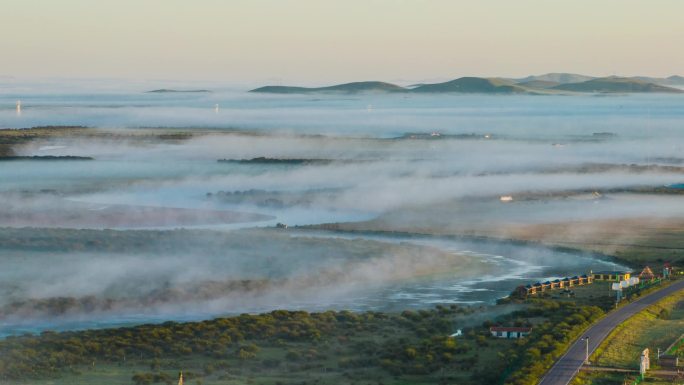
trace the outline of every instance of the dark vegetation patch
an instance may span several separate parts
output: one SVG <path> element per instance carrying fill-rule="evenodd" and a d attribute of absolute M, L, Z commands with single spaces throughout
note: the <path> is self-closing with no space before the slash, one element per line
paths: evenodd
<path fill-rule="evenodd" d="M 220 159 L 216 162 L 223 163 L 248 164 L 256 164 L 279 165 L 312 165 L 310 164 L 326 165 L 334 162 L 334 160 L 328 159 L 320 159 L 298 158 L 278 158 L 256 157 L 257 158 L 245 159 Z"/>
<path fill-rule="evenodd" d="M 94 157 L 74 156 L 69 155 L 65 156 L 53 156 L 47 155 L 49 156 L 0 156 L 0 161 L 15 161 L 24 160 L 41 161 L 45 161 L 64 160 L 73 161 L 94 160 Z"/>
<path fill-rule="evenodd" d="M 602 313 L 598 308 L 538 299 L 526 307 L 472 328 L 465 328 L 463 337 L 452 338 L 454 319 L 480 311 L 469 307 L 439 306 L 433 310 L 405 311 L 400 314 L 371 312 L 355 313 L 346 311 L 315 313 L 299 311 L 278 311 L 257 315 L 243 315 L 200 322 L 179 323 L 171 322 L 126 328 L 57 333 L 52 332 L 8 338 L 0 342 L 0 377 L 9 382 L 72 377 L 90 370 L 102 371 L 102 377 L 111 372 L 126 369 L 130 380 L 136 384 L 167 383 L 181 369 L 189 377 L 218 383 L 228 379 L 251 379 L 260 383 L 271 383 L 271 379 L 279 377 L 284 385 L 310 381 L 327 384 L 352 383 L 358 380 L 386 383 L 528 384 L 542 373 L 582 329 Z M 532 334 L 528 338 L 517 340 L 494 339 L 487 329 L 493 324 L 534 325 Z"/>

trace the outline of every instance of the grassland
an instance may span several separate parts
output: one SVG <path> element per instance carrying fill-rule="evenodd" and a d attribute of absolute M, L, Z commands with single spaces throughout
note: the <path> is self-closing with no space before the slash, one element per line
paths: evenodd
<path fill-rule="evenodd" d="M 119 140 L 124 139 L 142 141 L 177 141 L 186 140 L 198 135 L 202 135 L 206 131 L 198 130 L 193 130 L 189 133 L 187 130 L 167 129 L 119 129 L 115 130 L 95 129 L 82 126 L 47 126 L 43 127 L 36 127 L 24 129 L 8 129 L 0 128 L 0 158 L 13 157 L 17 156 L 17 148 L 25 144 L 35 140 L 46 139 L 58 140 L 63 139 L 94 139 Z"/>
<path fill-rule="evenodd" d="M 608 372 L 593 372 L 589 375 L 588 373 L 584 372 L 574 379 L 571 385 L 631 385 L 635 383 L 636 379 L 636 374 Z M 642 381 L 638 384 L 649 385 L 668 385 L 681 383 L 669 379 L 646 375 Z"/>
<path fill-rule="evenodd" d="M 615 292 L 610 290 L 610 282 L 605 282 L 597 281 L 590 285 L 573 287 L 570 294 L 561 290 L 557 290 L 543 293 L 544 298 L 565 302 L 570 302 L 585 306 L 596 306 L 608 312 L 614 308 L 615 300 Z"/>
<path fill-rule="evenodd" d="M 678 292 L 639 313 L 625 322 L 611 334 L 597 350 L 593 357 L 597 365 L 620 368 L 638 369 L 638 359 L 643 349 L 647 348 L 656 353 L 659 347 L 662 352 L 684 332 L 684 292 Z"/>
<path fill-rule="evenodd" d="M 378 218 L 365 222 L 318 225 L 314 227 L 342 231 L 365 231 L 402 232 L 488 238 L 499 240 L 521 241 L 599 253 L 637 269 L 647 265 L 661 266 L 665 261 L 684 267 L 684 219 L 673 217 L 640 217 L 581 220 L 551 221 L 538 220 L 528 213 L 552 214 L 549 210 L 560 209 L 577 206 L 575 210 L 592 210 L 559 196 L 551 196 L 546 199 L 536 198 L 534 202 L 524 202 L 502 205 L 497 199 L 453 202 L 432 207 L 413 208 L 384 214 Z M 672 192 L 653 189 L 650 194 L 655 198 L 666 196 L 676 199 Z M 467 218 L 467 221 L 453 222 L 454 217 Z"/>
<path fill-rule="evenodd" d="M 639 367 L 639 357 L 642 351 L 646 348 L 650 349 L 652 369 L 659 369 L 656 357 L 659 348 L 663 352 L 684 333 L 684 292 L 678 292 L 645 309 L 629 319 L 613 331 L 592 355 L 591 359 L 596 366 L 637 371 Z M 582 372 L 572 384 L 615 385 L 624 383 L 625 379 L 633 378 L 634 374 L 624 373 Z M 673 383 L 669 380 L 665 380 L 653 376 L 647 377 L 643 384 L 656 384 Z"/>
<path fill-rule="evenodd" d="M 583 222 L 549 223 L 541 225 L 528 225 L 505 230 L 511 238 L 575 248 L 608 254 L 633 266 L 640 266 L 646 264 L 669 262 L 680 265 L 684 263 L 684 220 L 675 219 L 638 218 L 636 219 L 620 219 Z"/>

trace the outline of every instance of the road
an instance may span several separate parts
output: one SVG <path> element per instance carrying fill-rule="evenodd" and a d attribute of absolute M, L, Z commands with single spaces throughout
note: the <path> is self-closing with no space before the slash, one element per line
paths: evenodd
<path fill-rule="evenodd" d="M 652 304 L 677 291 L 684 289 L 684 280 L 675 282 L 667 287 L 645 296 L 612 312 L 589 328 L 583 335 L 574 342 L 565 355 L 561 357 L 542 379 L 538 385 L 566 385 L 571 381 L 582 365 L 585 357 L 586 346 L 584 341 L 580 339 L 589 336 L 589 353 L 591 354 L 600 344 L 614 328 L 635 314 Z"/>

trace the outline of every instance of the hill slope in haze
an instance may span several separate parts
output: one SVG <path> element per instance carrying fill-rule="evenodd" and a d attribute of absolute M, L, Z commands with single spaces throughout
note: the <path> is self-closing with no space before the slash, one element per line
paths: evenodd
<path fill-rule="evenodd" d="M 166 89 L 156 89 L 154 90 L 146 91 L 146 93 L 210 93 L 211 91 L 203 89 L 193 90 L 186 90 Z"/>
<path fill-rule="evenodd" d="M 519 79 L 515 80 L 519 84 L 534 81 L 554 82 L 559 84 L 574 83 L 584 82 L 590 80 L 595 79 L 595 77 L 578 74 L 568 73 L 548 73 L 541 75 L 534 75 Z"/>
<path fill-rule="evenodd" d="M 669 83 L 667 84 L 680 85 L 684 85 L 684 76 L 674 75 L 673 75 L 666 78 L 664 79 Z"/>
<path fill-rule="evenodd" d="M 639 76 L 633 77 L 643 81 L 657 84 L 667 86 L 684 86 L 684 77 L 676 75 L 674 75 L 664 78 L 653 77 Z"/>
<path fill-rule="evenodd" d="M 411 92 L 426 93 L 525 93 L 529 91 L 503 79 L 493 78 L 467 77 L 463 77 L 450 81 L 441 83 L 421 85 L 411 90 Z"/>
<path fill-rule="evenodd" d="M 526 81 L 517 83 L 517 85 L 522 87 L 536 89 L 548 89 L 561 85 L 562 83 L 557 82 L 553 81 L 537 80 L 529 80 L 531 81 Z"/>
<path fill-rule="evenodd" d="M 406 87 L 379 81 L 371 81 L 355 82 L 323 87 L 267 86 L 254 89 L 249 92 L 262 93 L 287 94 L 330 93 L 358 94 L 363 93 L 456 93 L 515 94 L 554 94 L 566 92 L 637 93 L 680 93 L 684 91 L 664 85 L 666 83 L 675 85 L 680 83 L 684 86 L 684 77 L 672 76 L 665 78 L 631 77 L 612 77 L 596 78 L 584 75 L 565 73 L 549 73 L 544 75 L 532 76 L 520 79 L 489 78 L 479 77 L 464 77 L 440 83 L 424 84 L 416 84 Z"/>
<path fill-rule="evenodd" d="M 559 90 L 577 92 L 591 92 L 614 93 L 682 93 L 684 91 L 674 88 L 664 86 L 634 78 L 616 77 L 599 78 L 590 80 L 584 82 L 563 84 L 553 87 L 554 90 Z"/>
<path fill-rule="evenodd" d="M 348 83 L 333 86 L 312 88 L 304 87 L 280 86 L 266 86 L 252 90 L 249 92 L 266 93 L 293 94 L 304 93 L 357 93 L 380 92 L 407 92 L 430 93 L 525 93 L 529 91 L 522 87 L 517 86 L 511 81 L 495 78 L 463 77 L 450 81 L 441 83 L 429 84 L 421 84 L 411 88 L 405 88 L 389 83 L 375 81 Z"/>
<path fill-rule="evenodd" d="M 408 91 L 404 88 L 390 83 L 375 81 L 366 81 L 362 82 L 355 82 L 325 87 L 313 87 L 315 88 L 305 87 L 277 86 L 266 86 L 251 90 L 250 92 L 265 93 L 295 94 L 298 93 L 357 93 L 380 92 L 401 92 Z"/>

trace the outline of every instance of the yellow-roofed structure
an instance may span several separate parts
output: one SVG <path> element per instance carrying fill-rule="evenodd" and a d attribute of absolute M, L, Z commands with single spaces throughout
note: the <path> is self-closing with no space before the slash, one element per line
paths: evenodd
<path fill-rule="evenodd" d="M 631 274 L 627 272 L 609 271 L 601 271 L 597 272 L 592 272 L 591 275 L 594 281 L 609 281 L 618 282 L 622 281 L 627 280 L 631 277 Z"/>
<path fill-rule="evenodd" d="M 639 276 L 640 280 L 651 280 L 656 277 L 655 276 L 650 268 L 651 267 L 646 266 L 642 271 Z"/>

